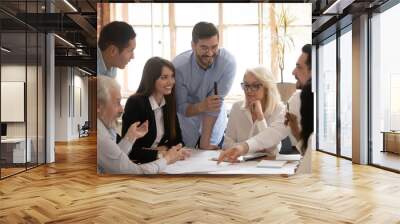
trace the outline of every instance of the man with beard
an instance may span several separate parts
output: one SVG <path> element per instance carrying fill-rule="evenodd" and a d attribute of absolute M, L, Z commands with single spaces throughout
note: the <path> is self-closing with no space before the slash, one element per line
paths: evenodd
<path fill-rule="evenodd" d="M 191 50 L 181 53 L 172 61 L 176 69 L 176 96 L 178 116 L 180 124 L 182 130 L 183 140 L 186 146 L 193 147 L 197 146 L 202 149 L 216 149 L 222 145 L 224 132 L 227 124 L 227 115 L 223 100 L 231 88 L 236 72 L 236 62 L 233 56 L 225 49 L 219 49 L 219 34 L 217 29 L 212 23 L 200 22 L 193 27 L 192 35 Z"/>
<path fill-rule="evenodd" d="M 296 86 L 297 89 L 303 89 L 301 91 L 297 91 L 292 95 L 288 101 L 289 106 L 289 110 L 286 114 L 285 119 L 286 117 L 285 124 L 290 127 L 290 131 L 289 136 L 293 147 L 293 151 L 296 152 L 299 150 L 295 147 L 301 138 L 301 127 L 300 122 L 302 117 L 300 111 L 302 102 L 301 95 L 303 90 L 307 90 L 311 89 L 311 54 L 312 48 L 310 44 L 307 44 L 302 47 L 302 53 L 299 57 L 296 63 L 296 66 L 292 73 L 295 77 L 297 81 Z M 304 91 L 303 95 L 306 93 Z"/>

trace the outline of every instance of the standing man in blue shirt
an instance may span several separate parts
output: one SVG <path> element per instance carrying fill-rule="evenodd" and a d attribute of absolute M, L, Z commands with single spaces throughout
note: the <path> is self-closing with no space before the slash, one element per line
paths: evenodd
<path fill-rule="evenodd" d="M 193 27 L 192 35 L 191 50 L 181 53 L 172 61 L 176 69 L 176 92 L 178 116 L 182 132 L 183 140 L 186 146 L 193 147 L 198 143 L 199 148 L 204 149 L 214 149 L 222 145 L 224 132 L 227 124 L 227 114 L 223 100 L 231 88 L 236 72 L 236 62 L 232 54 L 224 49 L 219 49 L 219 35 L 218 30 L 212 23 L 204 22 L 199 22 Z M 217 95 L 215 92 L 215 84 L 217 87 Z"/>
<path fill-rule="evenodd" d="M 104 26 L 100 33 L 98 42 L 97 57 L 97 74 L 105 75 L 110 77 L 114 79 L 117 73 L 117 68 L 124 69 L 130 60 L 134 58 L 134 50 L 136 46 L 136 39 L 135 41 L 136 34 L 131 26 L 125 22 L 118 21 L 114 21 Z"/>

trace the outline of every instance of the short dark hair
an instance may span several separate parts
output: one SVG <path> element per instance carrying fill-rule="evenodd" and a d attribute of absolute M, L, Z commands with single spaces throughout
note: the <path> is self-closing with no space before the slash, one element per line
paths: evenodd
<path fill-rule="evenodd" d="M 218 30 L 214 24 L 206 22 L 199 22 L 193 27 L 192 34 L 192 40 L 195 44 L 196 43 L 200 40 L 198 39 L 207 39 L 212 37 L 216 35 L 219 39 L 219 34 Z"/>
<path fill-rule="evenodd" d="M 141 80 L 136 94 L 148 97 L 152 95 L 155 90 L 155 84 L 161 75 L 163 66 L 169 68 L 173 73 L 174 78 L 175 76 L 175 68 L 173 64 L 169 61 L 163 58 L 159 57 L 152 57 L 145 63 Z M 177 124 L 176 119 L 176 109 L 175 90 L 174 86 L 170 95 L 165 96 L 167 115 L 168 116 L 163 118 L 170 123 L 170 140 L 175 141 L 177 137 L 176 128 L 179 128 L 179 124 Z"/>
<path fill-rule="evenodd" d="M 302 47 L 302 52 L 306 54 L 307 54 L 307 58 L 306 63 L 310 71 L 311 69 L 311 57 L 312 49 L 311 44 L 307 44 Z"/>
<path fill-rule="evenodd" d="M 121 51 L 129 45 L 130 40 L 135 38 L 136 34 L 132 26 L 125 22 L 119 21 L 114 21 L 104 26 L 100 33 L 98 43 L 98 47 L 103 51 L 107 49 L 110 45 L 114 45 Z"/>

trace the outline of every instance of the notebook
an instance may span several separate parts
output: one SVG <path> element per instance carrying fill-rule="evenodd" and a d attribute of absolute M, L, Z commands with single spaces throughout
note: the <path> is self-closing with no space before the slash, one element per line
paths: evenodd
<path fill-rule="evenodd" d="M 288 162 L 286 161 L 269 160 L 261 160 L 257 165 L 256 167 L 261 168 L 281 168 Z"/>
<path fill-rule="evenodd" d="M 290 154 L 286 155 L 285 153 L 285 155 L 281 154 L 277 154 L 275 160 L 282 161 L 299 161 L 301 159 L 301 155 L 299 154 Z"/>

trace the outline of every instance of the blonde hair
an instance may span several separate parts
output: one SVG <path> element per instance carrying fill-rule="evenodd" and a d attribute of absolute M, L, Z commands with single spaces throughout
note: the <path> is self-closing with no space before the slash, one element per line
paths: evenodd
<path fill-rule="evenodd" d="M 261 101 L 262 105 L 263 112 L 267 114 L 268 115 L 272 114 L 278 104 L 281 102 L 281 98 L 279 92 L 277 88 L 276 81 L 272 74 L 265 66 L 260 65 L 258 66 L 246 69 L 245 75 L 250 74 L 254 75 L 257 80 L 261 83 L 264 89 L 264 96 L 262 102 Z"/>

